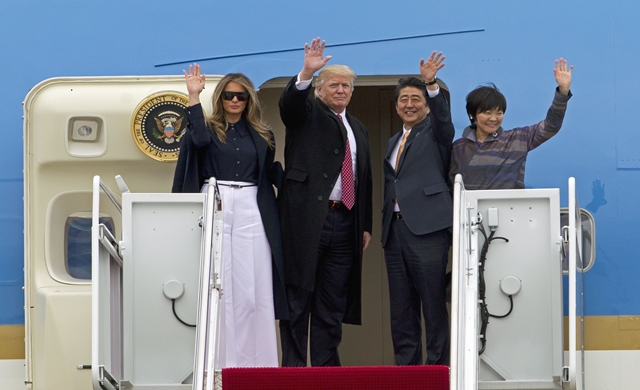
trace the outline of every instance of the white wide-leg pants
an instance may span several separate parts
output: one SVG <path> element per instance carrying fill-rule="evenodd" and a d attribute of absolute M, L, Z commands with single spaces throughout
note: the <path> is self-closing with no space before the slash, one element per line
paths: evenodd
<path fill-rule="evenodd" d="M 220 368 L 233 367 L 278 367 L 277 343 L 272 282 L 272 256 L 257 204 L 257 185 L 239 188 L 222 184 L 249 184 L 240 182 L 222 182 L 218 181 L 223 205 L 224 227 L 222 254 L 224 261 L 223 288 L 223 302 L 224 306 L 220 338 Z"/>

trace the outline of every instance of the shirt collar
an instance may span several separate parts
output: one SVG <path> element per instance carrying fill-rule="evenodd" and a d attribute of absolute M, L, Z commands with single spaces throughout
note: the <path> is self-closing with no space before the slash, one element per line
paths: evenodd
<path fill-rule="evenodd" d="M 463 132 L 462 137 L 477 143 L 478 141 L 476 140 L 475 129 L 474 129 L 469 126 L 465 128 Z M 487 136 L 483 142 L 492 142 L 497 140 L 504 131 L 502 127 L 498 127 L 500 128 L 493 133 Z"/>
<path fill-rule="evenodd" d="M 241 118 L 238 122 L 231 124 L 229 124 L 227 131 L 231 131 L 235 130 L 240 137 L 243 138 L 249 135 L 249 132 L 243 118 Z"/>
<path fill-rule="evenodd" d="M 341 112 L 336 112 L 330 109 L 328 109 L 332 112 L 337 116 L 339 115 L 343 118 L 341 119 L 344 120 L 346 119 L 346 109 Z"/>

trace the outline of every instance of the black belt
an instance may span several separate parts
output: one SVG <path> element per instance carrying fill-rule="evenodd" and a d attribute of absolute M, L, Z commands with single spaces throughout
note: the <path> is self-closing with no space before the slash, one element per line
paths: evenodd
<path fill-rule="evenodd" d="M 329 200 L 328 205 L 329 209 L 338 210 L 347 210 L 346 206 L 344 205 L 342 201 L 339 201 Z"/>
<path fill-rule="evenodd" d="M 398 220 L 404 220 L 404 219 L 401 213 L 399 212 L 393 212 L 393 219 Z"/>

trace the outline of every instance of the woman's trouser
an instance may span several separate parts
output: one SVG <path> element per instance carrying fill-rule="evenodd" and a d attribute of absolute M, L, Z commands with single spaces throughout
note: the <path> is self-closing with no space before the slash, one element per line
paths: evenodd
<path fill-rule="evenodd" d="M 218 182 L 222 200 L 224 223 L 222 254 L 224 263 L 223 286 L 223 298 L 224 306 L 220 339 L 220 367 L 278 367 L 277 345 L 272 280 L 272 256 L 257 203 L 257 186 L 239 182 Z"/>

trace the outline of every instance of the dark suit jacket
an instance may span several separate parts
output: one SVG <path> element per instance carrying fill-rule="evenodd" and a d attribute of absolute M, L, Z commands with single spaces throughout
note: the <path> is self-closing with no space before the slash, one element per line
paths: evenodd
<path fill-rule="evenodd" d="M 340 173 L 345 151 L 346 128 L 333 112 L 319 100 L 309 96 L 312 87 L 299 91 L 295 86 L 296 76 L 287 85 L 279 102 L 281 118 L 286 127 L 285 164 L 285 177 L 282 191 L 279 196 L 284 254 L 286 284 L 314 291 L 320 235 L 328 210 L 329 195 Z M 372 184 L 368 132 L 364 125 L 348 113 L 346 117 L 353 131 L 357 144 L 356 202 L 353 210 L 356 214 L 356 225 L 355 238 L 358 250 L 354 256 L 354 264 L 349 280 L 349 290 L 347 300 L 347 309 L 343 323 L 361 324 L 361 277 L 363 232 L 372 230 Z"/>
<path fill-rule="evenodd" d="M 259 176 L 257 199 L 258 206 L 265 231 L 272 253 L 272 273 L 275 315 L 277 319 L 289 319 L 289 314 L 285 292 L 282 242 L 276 198 L 273 185 L 279 186 L 282 176 L 282 165 L 274 159 L 275 150 L 269 147 L 267 141 L 258 134 L 247 121 L 246 123 L 257 151 Z M 215 137 L 214 133 L 205 126 L 204 121 L 198 121 L 189 124 L 189 128 L 183 137 L 173 182 L 172 193 L 199 193 L 205 181 L 210 178 L 200 175 L 199 168 L 202 163 L 202 158 L 208 149 L 208 144 L 207 137 Z M 198 133 L 194 134 L 194 126 L 203 126 Z"/>
<path fill-rule="evenodd" d="M 452 143 L 455 132 L 446 99 L 441 91 L 435 98 L 426 98 L 431 111 L 422 122 L 414 126 L 406 142 L 397 170 L 387 161 L 402 135 L 402 131 L 392 137 L 388 142 L 386 155 L 383 162 L 385 182 L 382 229 L 382 245 L 386 246 L 392 219 L 395 199 L 397 199 L 404 221 L 412 233 L 421 235 L 452 227 L 452 201 L 448 179 L 448 174 Z"/>

